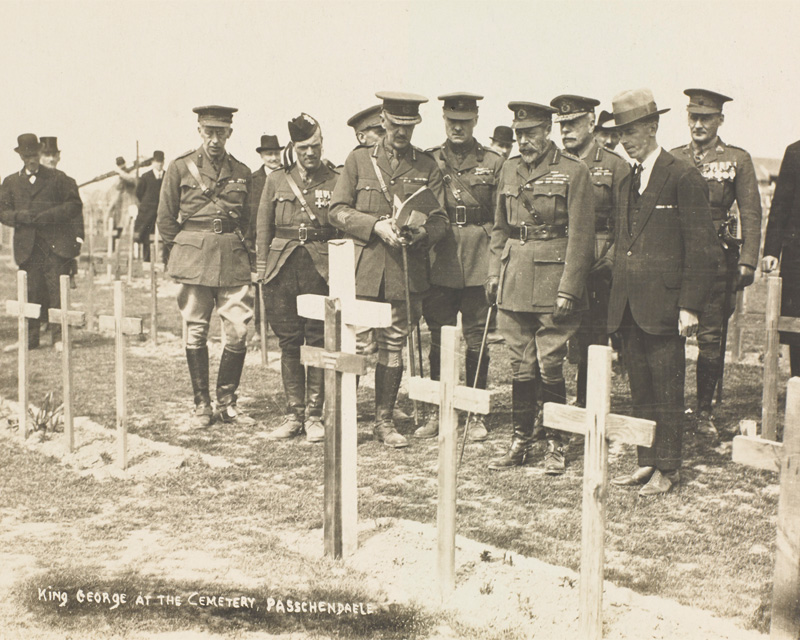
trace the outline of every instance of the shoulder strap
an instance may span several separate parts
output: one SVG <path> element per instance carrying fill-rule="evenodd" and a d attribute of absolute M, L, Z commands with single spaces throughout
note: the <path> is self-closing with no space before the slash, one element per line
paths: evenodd
<path fill-rule="evenodd" d="M 290 168 L 285 169 L 285 178 L 290 188 L 301 204 L 301 208 L 309 217 L 314 225 L 317 227 L 321 226 L 317 218 L 308 204 L 297 184 L 290 174 Z"/>
<path fill-rule="evenodd" d="M 218 198 L 214 190 L 208 187 L 202 178 L 195 162 L 191 157 L 185 157 L 184 161 L 191 175 L 198 183 L 202 191 L 202 195 L 215 205 L 238 224 L 239 222 L 239 214 L 231 210 L 222 202 Z M 193 213 L 183 218 L 180 224 L 183 224 Z"/>
<path fill-rule="evenodd" d="M 381 190 L 385 198 L 392 208 L 394 208 L 393 201 L 390 195 L 387 187 L 383 178 L 382 173 L 378 165 L 377 160 L 374 154 L 370 154 L 370 158 L 372 162 L 374 169 L 375 173 L 380 184 Z"/>

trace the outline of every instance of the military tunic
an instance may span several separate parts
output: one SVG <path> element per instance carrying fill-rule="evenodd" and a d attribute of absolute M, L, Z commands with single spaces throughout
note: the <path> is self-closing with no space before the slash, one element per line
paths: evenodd
<path fill-rule="evenodd" d="M 557 296 L 572 300 L 576 311 L 587 309 L 586 278 L 594 257 L 595 236 L 593 195 L 589 170 L 579 159 L 560 150 L 552 142 L 537 164 L 529 169 L 520 156 L 512 158 L 503 165 L 498 186 L 498 196 L 491 242 L 490 276 L 499 276 L 497 302 L 499 310 L 498 327 L 512 351 L 512 365 L 515 380 L 533 380 L 535 364 L 539 360 L 543 382 L 553 383 L 563 380 L 562 365 L 567 342 L 577 329 L 579 317 L 576 313 L 556 323 L 552 318 Z"/>

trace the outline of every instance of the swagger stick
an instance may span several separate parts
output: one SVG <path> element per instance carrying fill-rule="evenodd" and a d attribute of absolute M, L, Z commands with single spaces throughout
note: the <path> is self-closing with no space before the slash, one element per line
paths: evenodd
<path fill-rule="evenodd" d="M 408 332 L 407 339 L 407 345 L 409 357 L 409 362 L 410 374 L 412 377 L 416 376 L 415 351 L 413 328 L 411 318 L 412 318 L 409 277 L 407 245 L 404 241 L 402 247 L 403 264 L 405 291 L 405 295 L 406 315 Z M 419 426 L 419 414 L 417 401 L 413 399 L 413 414 L 415 426 Z"/>

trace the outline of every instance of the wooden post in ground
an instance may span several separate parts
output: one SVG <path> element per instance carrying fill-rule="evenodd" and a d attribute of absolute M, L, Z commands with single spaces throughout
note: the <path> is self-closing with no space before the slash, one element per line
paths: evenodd
<path fill-rule="evenodd" d="M 767 298 L 766 309 L 764 371 L 762 398 L 762 435 L 769 440 L 776 440 L 778 389 L 779 338 L 778 329 L 778 321 L 780 316 L 781 280 L 779 276 L 769 276 L 767 280 Z"/>
<path fill-rule="evenodd" d="M 771 640 L 796 640 L 800 635 L 800 378 L 789 379 L 786 400 L 786 412 L 783 444 L 751 436 L 738 436 L 733 439 L 732 461 L 761 469 L 780 472 L 780 493 L 779 498 L 775 565 L 773 579 L 772 611 L 770 636 Z"/>
<path fill-rule="evenodd" d="M 325 349 L 302 346 L 300 359 L 308 366 L 315 366 L 325 369 L 324 516 L 324 550 L 326 555 L 341 557 L 352 555 L 357 548 L 357 427 L 356 376 L 364 363 L 356 353 L 355 326 L 384 327 L 391 326 L 391 304 L 357 300 L 355 296 L 355 261 L 354 246 L 351 240 L 328 241 L 330 273 L 329 297 L 308 294 L 297 296 L 297 307 L 299 316 L 325 321 Z"/>
<path fill-rule="evenodd" d="M 116 421 L 118 444 L 118 464 L 122 470 L 127 469 L 127 401 L 126 384 L 127 372 L 125 335 L 140 335 L 142 331 L 142 319 L 135 317 L 125 317 L 124 284 L 120 279 L 114 282 L 114 316 L 99 316 L 100 331 L 113 331 L 115 335 L 115 358 L 116 366 L 115 370 L 116 392 Z"/>
<path fill-rule="evenodd" d="M 150 333 L 152 344 L 157 347 L 158 341 L 158 276 L 156 264 L 157 246 L 155 238 L 151 243 L 150 277 L 151 291 L 151 306 Z"/>
<path fill-rule="evenodd" d="M 71 327 L 84 327 L 86 322 L 86 313 L 70 310 L 70 279 L 68 275 L 61 275 L 60 280 L 60 291 L 61 309 L 48 309 L 49 323 L 61 323 L 62 341 L 62 363 L 64 419 L 64 429 L 68 452 L 72 453 L 74 449 L 73 401 L 72 392 L 71 335 Z"/>
<path fill-rule="evenodd" d="M 106 267 L 106 274 L 109 281 L 113 279 L 114 248 L 114 234 L 115 230 L 113 217 L 109 217 L 107 220 L 107 244 Z"/>
<path fill-rule="evenodd" d="M 28 386 L 28 367 L 29 363 L 28 342 L 28 319 L 35 319 L 40 317 L 41 311 L 41 305 L 28 302 L 27 283 L 27 272 L 21 270 L 17 271 L 17 300 L 6 300 L 6 310 L 9 315 L 16 315 L 18 319 L 18 397 L 19 405 L 18 412 L 19 432 L 23 440 L 27 439 Z"/>
<path fill-rule="evenodd" d="M 543 422 L 545 427 L 584 435 L 584 462 L 580 602 L 580 639 L 600 640 L 602 636 L 602 600 L 604 573 L 604 552 L 605 508 L 608 490 L 607 461 L 609 439 L 642 446 L 651 446 L 655 435 L 655 422 L 610 413 L 611 369 L 612 349 L 606 346 L 592 345 L 589 349 L 587 378 L 590 382 L 587 391 L 587 409 L 545 402 L 543 413 Z"/>
<path fill-rule="evenodd" d="M 458 384 L 458 364 L 460 360 L 460 333 L 456 326 L 443 326 L 441 332 L 441 344 L 440 381 L 411 376 L 408 381 L 409 398 L 439 405 L 439 469 L 437 523 L 438 538 L 437 571 L 441 599 L 446 599 L 455 589 L 455 535 L 456 511 L 457 434 L 458 418 L 456 409 L 485 415 L 491 411 L 492 399 L 491 392 Z"/>

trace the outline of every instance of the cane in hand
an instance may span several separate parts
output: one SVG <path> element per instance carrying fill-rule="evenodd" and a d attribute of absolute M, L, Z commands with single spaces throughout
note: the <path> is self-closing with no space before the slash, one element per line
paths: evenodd
<path fill-rule="evenodd" d="M 408 246 L 406 237 L 403 236 L 402 250 L 405 293 L 405 299 L 407 326 L 407 344 L 410 374 L 412 377 L 416 376 L 416 358 L 414 342 L 414 334 L 412 322 L 412 315 L 410 291 L 408 260 Z M 415 426 L 419 426 L 419 417 L 418 404 L 416 400 L 413 401 L 413 416 Z"/>

